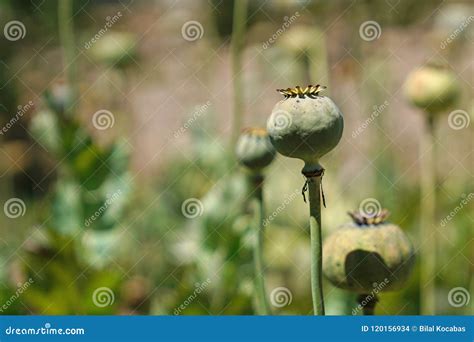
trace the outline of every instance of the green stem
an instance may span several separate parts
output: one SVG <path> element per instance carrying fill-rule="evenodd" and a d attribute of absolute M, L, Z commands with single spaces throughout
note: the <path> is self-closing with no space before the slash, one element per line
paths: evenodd
<path fill-rule="evenodd" d="M 421 199 L 420 210 L 421 222 L 419 242 L 420 240 L 420 261 L 421 265 L 420 270 L 420 310 L 422 315 L 434 315 L 436 311 L 436 307 L 435 303 L 436 297 L 435 291 L 436 257 L 436 237 L 435 216 L 435 208 L 436 204 L 435 189 L 436 184 L 435 177 L 436 164 L 435 157 L 434 122 L 432 116 L 427 113 L 428 117 L 427 124 L 420 143 L 420 155 L 422 155 L 420 167 L 420 182 L 421 187 L 420 192 Z"/>
<path fill-rule="evenodd" d="M 234 146 L 237 140 L 241 130 L 243 119 L 243 83 L 241 75 L 242 73 L 242 55 L 246 31 L 246 24 L 248 0 L 235 0 L 234 3 L 233 22 L 231 48 L 232 66 L 233 90 L 234 103 L 233 106 L 233 121 L 231 141 L 231 146 Z"/>
<path fill-rule="evenodd" d="M 267 315 L 271 314 L 271 310 L 267 298 L 266 292 L 264 270 L 263 251 L 264 229 L 264 216 L 265 218 L 263 199 L 263 176 L 259 174 L 252 176 L 253 188 L 253 204 L 255 220 L 253 226 L 255 237 L 253 252 L 254 266 L 254 273 L 256 292 L 257 313 L 260 315 Z"/>
<path fill-rule="evenodd" d="M 321 208 L 320 191 L 322 174 L 324 170 L 319 164 L 313 165 L 306 164 L 303 170 L 303 174 L 306 176 L 308 188 L 310 211 L 310 224 L 311 246 L 311 284 L 314 315 L 325 315 L 322 282 L 322 237 L 321 214 Z"/>
<path fill-rule="evenodd" d="M 62 0 L 58 2 L 58 18 L 60 39 L 63 51 L 64 65 L 67 75 L 67 82 L 72 94 L 72 100 L 67 108 L 65 108 L 66 114 L 72 115 L 76 102 L 76 96 L 77 92 L 76 79 L 75 56 L 73 19 L 73 0 Z"/>

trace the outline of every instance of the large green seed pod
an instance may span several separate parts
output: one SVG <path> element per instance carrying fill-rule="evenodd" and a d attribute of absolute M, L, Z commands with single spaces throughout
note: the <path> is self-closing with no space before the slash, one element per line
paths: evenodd
<path fill-rule="evenodd" d="M 409 277 L 414 261 L 414 252 L 412 244 L 402 230 L 395 224 L 384 222 L 388 212 L 383 210 L 380 214 L 367 218 L 360 214 L 351 214 L 354 221 L 344 225 L 326 239 L 323 248 L 323 271 L 328 280 L 337 287 L 362 294 L 371 293 L 375 288 L 379 291 L 386 291 L 395 290 L 401 287 Z"/>
<path fill-rule="evenodd" d="M 275 158 L 276 152 L 269 139 L 268 134 L 265 129 L 259 128 L 249 128 L 244 130 L 237 141 L 236 150 L 236 155 L 239 163 L 253 171 L 258 171 L 269 165 L 273 160 Z"/>
<path fill-rule="evenodd" d="M 460 92 L 458 83 L 454 74 L 446 68 L 442 66 L 434 64 L 429 64 L 414 71 L 409 75 L 405 84 L 405 92 L 407 97 L 412 104 L 426 111 L 431 114 L 435 114 L 449 108 L 456 100 Z"/>
<path fill-rule="evenodd" d="M 329 97 L 319 96 L 305 96 L 291 97 L 278 102 L 274 107 L 272 113 L 267 122 L 267 129 L 272 143 L 278 152 L 289 157 L 302 159 L 308 164 L 317 164 L 320 158 L 331 150 L 337 145 L 341 138 L 343 130 L 343 115 L 339 109 Z"/>

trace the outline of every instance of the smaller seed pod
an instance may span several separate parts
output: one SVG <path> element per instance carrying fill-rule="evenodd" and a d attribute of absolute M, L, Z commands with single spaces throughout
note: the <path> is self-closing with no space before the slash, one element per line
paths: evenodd
<path fill-rule="evenodd" d="M 94 59 L 102 63 L 119 67 L 124 65 L 131 61 L 136 54 L 136 46 L 137 42 L 136 38 L 133 34 L 125 32 L 108 32 L 108 33 L 96 41 L 91 47 L 89 52 Z"/>
<path fill-rule="evenodd" d="M 373 216 L 368 217 L 360 213 L 348 213 L 354 221 L 344 225 L 326 239 L 323 248 L 323 271 L 328 280 L 337 287 L 361 294 L 370 293 L 376 289 L 380 291 L 396 290 L 405 284 L 410 274 L 414 263 L 414 249 L 404 232 L 396 224 L 385 222 L 388 215 L 388 210 L 383 210 Z"/>
<path fill-rule="evenodd" d="M 435 114 L 449 108 L 455 101 L 459 95 L 460 91 L 458 83 L 454 74 L 445 67 L 438 64 L 429 64 L 414 71 L 409 75 L 405 84 L 405 92 L 407 97 L 412 104 L 426 111 L 431 114 Z"/>
<path fill-rule="evenodd" d="M 321 157 L 333 149 L 341 139 L 343 130 L 343 116 L 340 110 L 330 98 L 317 94 L 326 87 L 309 85 L 304 90 L 298 86 L 294 88 L 283 89 L 277 90 L 284 95 L 285 99 L 280 101 L 275 105 L 267 122 L 267 129 L 272 143 L 278 152 L 289 157 L 302 159 L 307 164 L 318 164 Z"/>
<path fill-rule="evenodd" d="M 242 165 L 253 171 L 258 171 L 269 165 L 273 160 L 275 158 L 276 152 L 269 139 L 268 134 L 264 128 L 248 128 L 244 129 L 237 142 L 236 147 L 236 155 L 239 162 Z"/>
<path fill-rule="evenodd" d="M 47 103 L 50 108 L 56 113 L 60 113 L 60 114 L 64 113 L 69 106 L 73 103 L 73 94 L 71 89 L 68 85 L 63 82 L 58 82 L 53 84 L 51 88 L 45 92 L 44 96 Z"/>

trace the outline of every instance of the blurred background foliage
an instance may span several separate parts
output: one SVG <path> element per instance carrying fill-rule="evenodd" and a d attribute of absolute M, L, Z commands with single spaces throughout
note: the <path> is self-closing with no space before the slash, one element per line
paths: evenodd
<path fill-rule="evenodd" d="M 0 214 L 0 304 L 9 302 L 2 314 L 172 314 L 185 303 L 179 314 L 254 314 L 249 218 L 245 204 L 248 190 L 243 171 L 238 168 L 230 145 L 232 94 L 230 45 L 234 1 L 196 1 L 74 1 L 74 60 L 77 70 L 78 102 L 70 93 L 62 53 L 56 1 L 1 0 L 0 23 L 19 20 L 26 26 L 26 37 L 16 41 L 0 38 L 0 124 L 3 128 L 26 102 L 35 103 L 0 138 L 0 203 L 19 197 L 25 204 L 25 214 L 15 219 Z M 349 219 L 344 215 L 367 197 L 376 198 L 392 212 L 391 220 L 401 226 L 417 247 L 419 226 L 418 139 L 422 126 L 422 113 L 408 105 L 400 89 L 408 72 L 431 59 L 444 61 L 459 77 L 462 95 L 455 107 L 473 113 L 472 22 L 444 48 L 439 47 L 474 11 L 470 1 L 391 0 L 322 1 L 260 0 L 249 3 L 243 60 L 244 98 L 243 123 L 262 127 L 279 95 L 273 90 L 310 82 L 328 85 L 328 92 L 345 114 L 345 135 L 337 150 L 323 161 L 327 171 L 323 180 L 328 206 L 323 210 L 324 236 Z M 279 212 L 266 228 L 265 254 L 268 292 L 282 285 L 293 293 L 290 305 L 273 310 L 279 314 L 310 314 L 308 210 L 300 194 L 303 181 L 300 162 L 279 157 L 267 172 L 265 192 L 267 213 Z M 473 303 L 459 308 L 448 305 L 448 292 L 455 287 L 474 288 L 473 203 L 468 204 L 439 232 L 437 285 L 439 314 L 469 314 Z M 445 117 L 438 126 L 438 217 L 441 222 L 473 190 L 473 124 L 462 130 L 451 130 Z M 418 265 L 407 289 L 382 295 L 377 314 L 419 314 Z M 328 314 L 350 314 L 355 305 L 355 297 L 324 283 Z M 372 41 L 361 40 L 358 27 L 371 19 L 381 26 L 381 37 Z M 182 26 L 192 19 L 203 25 L 203 37 L 192 42 L 183 38 Z M 182 204 L 192 197 L 202 201 L 202 215 L 191 219 L 182 215 Z M 93 115 L 102 109 L 113 113 L 113 126 L 104 130 L 94 127 Z M 103 307 L 94 304 L 94 290 L 107 287 L 115 294 L 111 304 Z M 351 136 L 385 101 L 389 104 L 357 136 Z M 296 20 L 265 49 L 263 45 L 297 12 Z M 90 47 L 85 46 L 119 12 L 118 20 Z M 12 302 L 18 287 L 30 279 L 33 284 Z M 73 100 L 76 108 L 72 116 L 65 110 Z M 200 285 L 203 289 L 195 299 L 189 300 Z"/>

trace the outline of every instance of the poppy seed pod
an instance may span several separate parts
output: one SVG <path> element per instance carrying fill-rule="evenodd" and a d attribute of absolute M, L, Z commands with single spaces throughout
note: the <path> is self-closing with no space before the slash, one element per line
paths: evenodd
<path fill-rule="evenodd" d="M 414 261 L 414 252 L 412 244 L 404 233 L 397 225 L 385 222 L 388 212 L 384 210 L 374 216 L 366 217 L 359 213 L 349 213 L 354 221 L 344 225 L 326 239 L 323 248 L 323 271 L 328 280 L 335 286 L 361 294 L 370 293 L 377 287 L 379 291 L 390 291 L 401 287 L 409 277 Z"/>
<path fill-rule="evenodd" d="M 269 139 L 268 134 L 265 129 L 259 128 L 248 128 L 243 131 L 238 140 L 236 146 L 236 155 L 239 163 L 253 171 L 258 171 L 269 165 L 273 160 L 276 154 L 276 152 Z"/>
<path fill-rule="evenodd" d="M 304 90 L 300 95 L 294 96 L 288 95 L 288 98 L 278 102 L 273 108 L 272 113 L 267 122 L 267 129 L 272 143 L 278 152 L 289 157 L 302 159 L 308 164 L 318 164 L 320 158 L 334 148 L 338 143 L 341 138 L 343 130 L 343 115 L 339 109 L 332 100 L 328 97 L 316 95 L 305 95 Z M 289 95 L 294 90 L 288 89 Z M 302 89 L 297 87 L 295 89 Z"/>
<path fill-rule="evenodd" d="M 460 90 L 455 75 L 446 68 L 442 66 L 433 64 L 429 64 L 414 71 L 409 75 L 405 84 L 405 92 L 407 97 L 412 104 L 432 114 L 434 114 L 446 109 L 454 103 L 460 92 Z"/>

